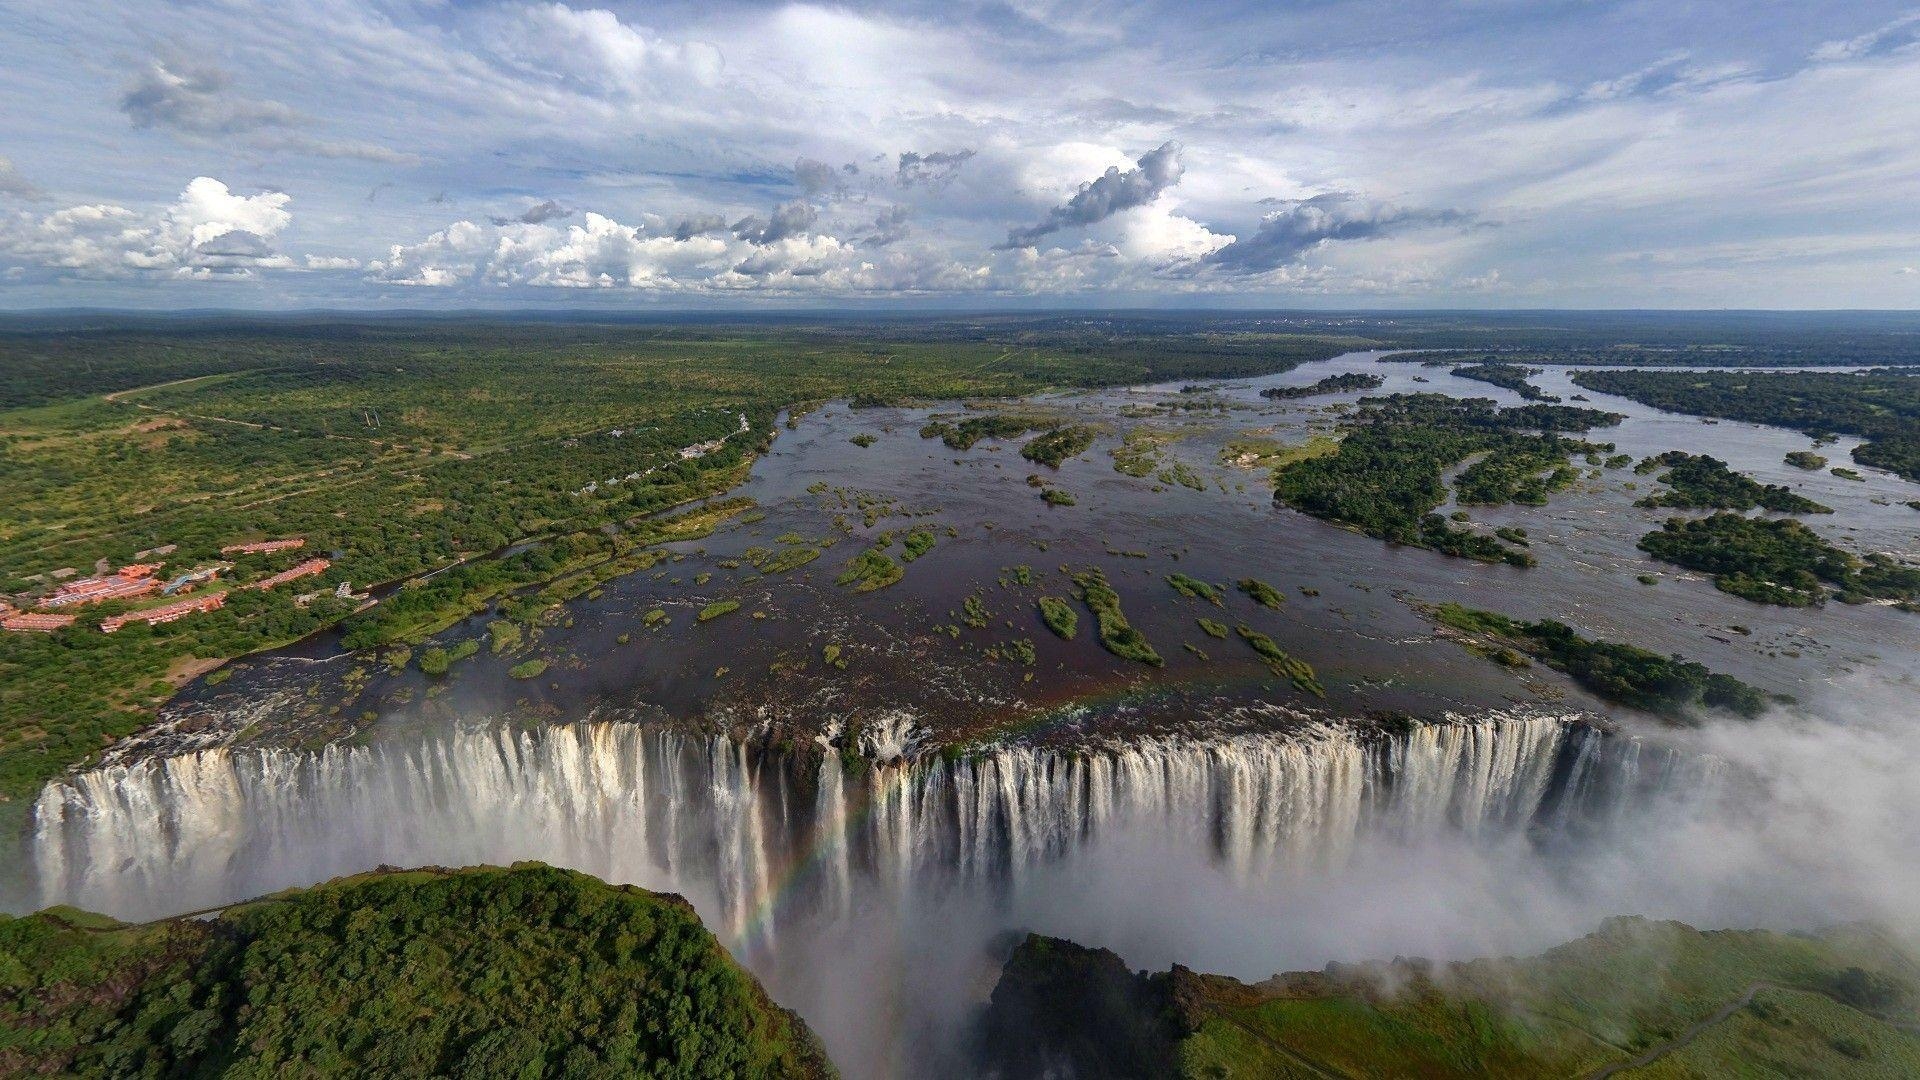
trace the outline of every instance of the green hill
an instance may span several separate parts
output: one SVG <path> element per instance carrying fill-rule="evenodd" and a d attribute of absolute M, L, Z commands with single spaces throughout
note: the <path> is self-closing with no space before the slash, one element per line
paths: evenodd
<path fill-rule="evenodd" d="M 231 907 L 210 918 L 128 925 L 64 908 L 0 921 L 0 1076 L 163 1077 L 830 1077 L 835 1073 L 802 1020 L 779 1007 L 730 959 L 685 901 L 535 864 L 514 867 L 374 873 Z"/>
<path fill-rule="evenodd" d="M 1608 921 L 1598 932 L 1533 957 L 1438 964 L 1407 960 L 1280 975 L 1257 985 L 1189 970 L 1135 974 L 1112 952 L 1030 935 L 1004 968 L 986 1019 L 981 1044 L 1005 1077 L 1022 1078 L 1069 1072 L 1112 1077 L 1612 1077 L 1639 1080 L 1722 1077 L 1920 1077 L 1920 1026 L 1916 1026 L 1915 963 L 1881 937 L 1858 926 L 1809 937 L 1754 931 L 1703 932 L 1678 923 L 1623 918 Z"/>

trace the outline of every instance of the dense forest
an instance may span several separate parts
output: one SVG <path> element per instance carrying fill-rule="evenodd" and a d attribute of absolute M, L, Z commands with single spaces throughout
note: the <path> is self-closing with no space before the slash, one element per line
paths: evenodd
<path fill-rule="evenodd" d="M 1038 390 L 1275 373 L 1355 347 L 1358 338 L 1159 327 L 1142 338 L 1052 322 L 887 324 L 857 332 L 840 323 L 754 325 L 426 320 L 110 320 L 97 327 L 21 319 L 0 328 L 0 590 L 30 600 L 53 586 L 53 572 L 125 564 L 142 550 L 164 547 L 167 576 L 220 560 L 220 548 L 242 541 L 299 536 L 332 566 L 297 589 L 230 593 L 226 608 L 154 628 L 139 623 L 107 637 L 96 626 L 127 604 L 87 606 L 79 623 L 52 634 L 0 633 L 0 832 L 17 828 L 41 782 L 143 724 L 184 681 L 218 661 L 286 643 L 343 620 L 355 606 L 327 595 L 302 608 L 293 596 L 418 578 L 346 628 L 350 646 L 405 644 L 492 605 L 510 625 L 611 575 L 647 566 L 649 545 L 700 535 L 714 523 L 698 506 L 742 482 L 753 458 L 777 435 L 779 410 L 839 398 L 947 400 L 1032 394 Z M 227 576 L 241 583 L 285 566 L 256 558 Z M 1045 457 L 1074 445 L 1065 435 L 1035 449 Z M 983 437 L 967 420 L 957 442 Z"/>
<path fill-rule="evenodd" d="M 1746 510 L 1758 508 L 1781 513 L 1804 514 L 1832 514 L 1833 509 L 1799 495 L 1784 485 L 1763 485 L 1730 469 L 1725 462 L 1707 455 L 1695 455 L 1680 451 L 1669 451 L 1642 461 L 1635 469 L 1636 473 L 1652 473 L 1664 467 L 1667 471 L 1657 476 L 1670 490 L 1643 497 L 1635 504 L 1641 507 Z"/>
<path fill-rule="evenodd" d="M 1375 374 L 1347 372 L 1327 376 L 1306 385 L 1269 387 L 1261 391 L 1261 397 L 1278 400 L 1292 400 L 1328 394 L 1370 390 L 1377 389 L 1384 384 L 1384 377 Z"/>
<path fill-rule="evenodd" d="M 1810 606 L 1833 596 L 1843 601 L 1889 600 L 1911 605 L 1920 600 L 1920 569 L 1878 553 L 1862 559 L 1840 549 L 1795 520 L 1746 517 L 1723 511 L 1699 520 L 1672 519 L 1640 540 L 1639 548 L 1663 560 L 1712 575 L 1717 589 L 1760 603 L 1797 607 Z"/>
<path fill-rule="evenodd" d="M 1484 362 L 1454 367 L 1450 370 L 1451 375 L 1505 388 L 1530 401 L 1557 403 L 1560 399 L 1541 390 L 1529 381 L 1532 376 L 1540 374 L 1541 369 L 1500 362 Z"/>
<path fill-rule="evenodd" d="M 1748 718 L 1759 715 L 1770 702 L 1768 696 L 1750 685 L 1680 657 L 1667 657 L 1633 645 L 1583 638 L 1565 624 L 1552 620 L 1528 622 L 1447 602 L 1429 612 L 1440 625 L 1493 644 L 1494 648 L 1481 650 L 1494 660 L 1516 667 L 1525 661 L 1505 650 L 1514 649 L 1568 675 L 1598 697 L 1671 718 L 1685 718 L 1699 708 L 1726 710 Z"/>
<path fill-rule="evenodd" d="M 1819 438 L 1840 434 L 1853 435 L 1866 440 L 1852 455 L 1859 464 L 1887 469 L 1909 480 L 1920 481 L 1920 377 L 1889 372 L 1854 374 L 1815 372 L 1692 372 L 1582 371 L 1572 377 L 1578 385 L 1671 411 L 1786 427 Z"/>
<path fill-rule="evenodd" d="M 836 1075 L 802 1020 L 773 1004 L 703 926 L 687 902 L 532 863 L 512 868 L 373 873 L 229 908 L 215 916 L 132 926 L 63 908 L 0 922 L 0 1075 L 51 1074 L 83 1078 L 151 1078 L 224 1075 L 325 1077 L 810 1078 Z"/>
<path fill-rule="evenodd" d="M 1618 414 L 1558 405 L 1531 405 L 1499 410 L 1489 399 L 1455 399 L 1436 393 L 1363 399 L 1359 410 L 1344 424 L 1346 435 L 1332 453 L 1300 460 L 1276 471 L 1276 501 L 1305 513 L 1351 527 L 1379 538 L 1479 560 L 1531 565 L 1532 556 L 1487 534 L 1458 528 L 1434 512 L 1448 497 L 1443 473 L 1477 455 L 1484 455 L 1457 478 L 1456 493 L 1463 504 L 1545 503 L 1550 492 L 1572 481 L 1569 455 L 1608 453 L 1612 444 L 1595 444 L 1563 436 L 1618 423 Z"/>

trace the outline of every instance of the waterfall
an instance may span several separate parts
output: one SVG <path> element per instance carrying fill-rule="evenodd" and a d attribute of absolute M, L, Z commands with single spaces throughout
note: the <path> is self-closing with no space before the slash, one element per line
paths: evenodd
<path fill-rule="evenodd" d="M 462 864 L 538 859 L 610 879 L 687 893 L 739 940 L 769 942 L 784 905 L 847 907 L 857 888 L 932 888 L 960 881 L 1003 881 L 1136 820 L 1189 829 L 1236 875 L 1338 864 L 1358 838 L 1376 832 L 1413 839 L 1447 829 L 1478 837 L 1604 821 L 1648 786 L 1670 783 L 1675 755 L 1560 718 L 1495 716 L 1415 727 L 1401 734 L 1322 723 L 1209 738 L 1157 737 L 1069 751 L 1010 743 L 954 760 L 915 751 L 900 730 L 884 730 L 858 761 L 827 753 L 779 754 L 722 736 L 700 737 L 624 721 L 594 720 L 529 730 L 479 722 L 443 728 L 416 738 L 317 750 L 218 748 L 78 772 L 44 788 L 35 810 L 34 856 L 42 899 L 138 919 L 213 905 L 382 865 Z"/>

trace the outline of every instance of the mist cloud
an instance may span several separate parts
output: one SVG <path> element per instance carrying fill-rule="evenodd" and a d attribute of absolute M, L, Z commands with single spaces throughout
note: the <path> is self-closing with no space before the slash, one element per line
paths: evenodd
<path fill-rule="evenodd" d="M 806 201 L 797 200 L 777 206 L 766 219 L 752 214 L 735 222 L 731 228 L 737 238 L 758 245 L 772 244 L 784 239 L 804 234 L 818 219 L 818 210 Z"/>
<path fill-rule="evenodd" d="M 920 185 L 939 187 L 951 182 L 964 164 L 976 154 L 974 149 L 965 148 L 955 151 L 932 152 L 925 154 L 910 151 L 899 154 L 895 181 L 901 187 Z"/>

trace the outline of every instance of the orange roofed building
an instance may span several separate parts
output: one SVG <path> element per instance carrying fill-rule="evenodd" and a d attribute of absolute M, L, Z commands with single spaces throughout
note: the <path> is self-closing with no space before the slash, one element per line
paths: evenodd
<path fill-rule="evenodd" d="M 291 568 L 254 583 L 247 587 L 259 590 L 266 590 L 291 581 L 325 572 L 331 565 L 330 560 L 323 558 L 314 558 L 302 562 Z"/>
<path fill-rule="evenodd" d="M 101 623 L 101 630 L 106 633 L 112 633 L 133 622 L 143 622 L 153 625 L 168 623 L 193 613 L 215 610 L 224 606 L 225 593 L 214 593 L 208 595 L 182 600 L 152 608 L 110 617 Z"/>
<path fill-rule="evenodd" d="M 68 614 L 30 613 L 11 612 L 0 618 L 0 628 L 8 631 L 49 633 L 70 625 L 75 621 L 76 616 Z"/>
<path fill-rule="evenodd" d="M 113 575 L 85 578 L 66 582 L 59 586 L 52 595 L 41 601 L 41 606 L 53 608 L 111 600 L 130 599 L 151 593 L 161 586 L 153 576 L 161 565 L 135 563 L 122 568 Z"/>

